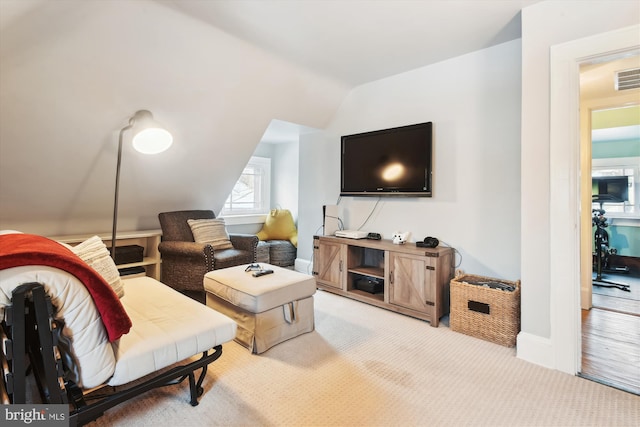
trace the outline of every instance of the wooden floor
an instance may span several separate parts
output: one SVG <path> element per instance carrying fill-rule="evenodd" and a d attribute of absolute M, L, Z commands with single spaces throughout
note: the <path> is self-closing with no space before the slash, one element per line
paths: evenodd
<path fill-rule="evenodd" d="M 640 395 L 640 315 L 635 308 L 640 302 L 628 298 L 631 294 L 620 291 L 608 295 L 594 294 L 594 307 L 590 310 L 582 310 L 582 361 L 581 376 L 636 394 Z M 640 279 L 626 276 L 620 280 L 640 288 Z"/>

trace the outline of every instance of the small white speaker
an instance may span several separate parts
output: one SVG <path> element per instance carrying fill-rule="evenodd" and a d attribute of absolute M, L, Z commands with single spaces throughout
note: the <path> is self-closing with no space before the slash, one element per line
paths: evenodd
<path fill-rule="evenodd" d="M 340 224 L 338 210 L 338 205 L 323 205 L 323 231 L 325 236 L 333 236 L 336 231 L 340 229 L 339 224 Z"/>

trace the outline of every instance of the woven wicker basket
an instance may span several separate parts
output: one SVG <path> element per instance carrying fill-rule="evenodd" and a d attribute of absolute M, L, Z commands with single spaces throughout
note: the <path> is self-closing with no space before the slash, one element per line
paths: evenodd
<path fill-rule="evenodd" d="M 520 281 L 513 282 L 499 279 L 472 275 L 461 275 L 451 280 L 450 293 L 451 308 L 450 317 L 450 328 L 455 331 L 496 343 L 508 347 L 513 347 L 516 343 L 516 337 L 520 329 Z M 515 287 L 515 291 L 507 291 L 471 284 L 479 282 L 497 282 Z"/>

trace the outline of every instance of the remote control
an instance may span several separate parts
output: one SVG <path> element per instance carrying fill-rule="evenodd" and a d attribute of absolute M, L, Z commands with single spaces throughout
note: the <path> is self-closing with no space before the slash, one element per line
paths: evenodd
<path fill-rule="evenodd" d="M 255 277 L 259 277 L 265 275 L 274 273 L 272 272 L 274 271 L 269 269 L 267 270 L 262 270 L 254 272 L 253 275 Z"/>

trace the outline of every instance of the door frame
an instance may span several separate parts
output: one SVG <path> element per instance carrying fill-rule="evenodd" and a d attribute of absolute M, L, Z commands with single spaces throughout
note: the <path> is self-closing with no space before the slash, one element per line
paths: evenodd
<path fill-rule="evenodd" d="M 581 243 L 580 144 L 579 64 L 604 56 L 619 54 L 639 48 L 638 39 L 640 24 L 554 46 L 550 50 L 550 214 L 554 216 L 550 223 L 550 292 L 551 339 L 556 369 L 576 374 L 580 371 L 582 351 L 581 346 Z"/>

